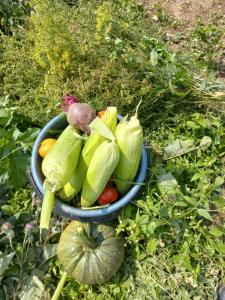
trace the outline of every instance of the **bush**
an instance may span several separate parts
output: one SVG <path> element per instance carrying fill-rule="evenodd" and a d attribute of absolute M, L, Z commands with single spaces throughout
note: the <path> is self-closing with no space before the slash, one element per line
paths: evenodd
<path fill-rule="evenodd" d="M 175 105 L 183 105 L 183 101 L 195 88 L 192 72 L 173 54 L 155 37 L 155 31 L 151 22 L 145 18 L 143 8 L 134 1 L 106 1 L 102 4 L 94 1 L 80 1 L 75 5 L 69 5 L 65 2 L 59 0 L 51 1 L 40 1 L 32 0 L 31 4 L 34 11 L 30 16 L 27 30 L 18 32 L 11 37 L 4 37 L 3 42 L 1 60 L 1 69 L 3 75 L 0 86 L 0 94 L 5 95 L 11 95 L 17 102 L 22 113 L 32 118 L 35 122 L 42 123 L 58 112 L 63 93 L 74 93 L 82 101 L 92 103 L 95 108 L 100 109 L 107 105 L 117 105 L 122 113 L 132 109 L 142 98 L 141 114 L 145 115 L 144 121 L 148 122 L 149 118 L 161 111 L 168 112 L 173 110 Z"/>
<path fill-rule="evenodd" d="M 20 26 L 24 24 L 25 22 L 25 16 L 30 13 L 30 8 L 27 0 L 2 0 L 0 4 L 0 31 L 4 34 L 10 34 L 11 36 L 14 27 L 20 25 Z"/>

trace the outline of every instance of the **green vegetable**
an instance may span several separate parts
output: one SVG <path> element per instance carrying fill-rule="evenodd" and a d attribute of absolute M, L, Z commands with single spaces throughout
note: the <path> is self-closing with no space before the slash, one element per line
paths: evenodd
<path fill-rule="evenodd" d="M 67 201 L 71 200 L 82 188 L 87 172 L 88 166 L 95 151 L 107 138 L 102 135 L 102 131 L 100 128 L 100 133 L 95 130 L 93 130 L 90 136 L 84 146 L 81 153 L 77 167 L 74 173 L 67 184 L 58 192 L 59 196 L 62 200 Z M 104 123 L 111 131 L 107 133 L 112 136 L 114 138 L 113 134 L 112 134 L 115 130 L 117 123 L 117 107 L 108 107 L 104 114 L 104 115 L 101 119 Z"/>
<path fill-rule="evenodd" d="M 124 242 L 122 237 L 116 235 L 115 224 L 111 223 L 104 224 L 82 223 L 76 221 L 72 221 L 63 232 L 61 235 L 57 250 L 57 254 L 60 262 L 63 266 L 66 273 L 74 278 L 81 283 L 86 284 L 93 284 L 106 282 L 119 270 L 124 258 Z"/>
<path fill-rule="evenodd" d="M 50 190 L 53 192 L 57 191 L 63 187 L 68 181 L 72 175 L 76 167 L 79 158 L 82 145 L 82 140 L 79 136 L 79 131 L 70 125 L 68 125 L 63 131 L 59 137 L 56 142 L 47 154 L 43 160 L 42 165 L 42 171 L 46 178 L 44 184 L 45 188 Z"/>
<path fill-rule="evenodd" d="M 108 141 L 106 140 L 97 148 L 93 156 L 89 165 L 83 187 L 81 197 L 81 207 L 88 207 L 92 205 L 96 201 L 103 191 L 109 179 L 116 167 L 118 163 L 120 155 L 119 150 L 117 144 L 113 141 Z"/>
<path fill-rule="evenodd" d="M 76 129 L 69 125 L 64 130 L 50 150 L 44 158 L 42 164 L 42 171 L 45 176 L 44 187 L 45 193 L 42 205 L 40 225 L 40 229 L 49 229 L 49 224 L 50 220 L 51 212 L 54 206 L 55 196 L 55 192 L 62 188 L 68 181 L 72 175 L 75 170 L 80 155 L 82 144 L 82 140 L 79 135 L 79 133 Z"/>
<path fill-rule="evenodd" d="M 128 122 L 125 118 L 121 120 L 115 131 L 116 142 L 117 141 L 120 152 L 120 157 L 119 162 L 115 170 L 114 174 L 117 180 L 116 185 L 118 190 L 121 194 L 125 194 L 128 190 L 130 186 L 130 182 L 134 181 L 138 168 L 140 162 L 142 149 L 143 139 L 143 130 L 141 126 L 137 117 L 137 110 L 136 113 Z"/>

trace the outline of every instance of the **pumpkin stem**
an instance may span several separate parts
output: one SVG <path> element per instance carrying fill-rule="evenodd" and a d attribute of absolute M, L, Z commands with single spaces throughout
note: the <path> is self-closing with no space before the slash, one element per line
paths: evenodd
<path fill-rule="evenodd" d="M 97 247 L 97 245 L 95 241 L 91 238 L 89 237 L 84 228 L 80 227 L 77 228 L 77 233 L 79 236 L 82 242 L 85 247 L 93 249 Z"/>

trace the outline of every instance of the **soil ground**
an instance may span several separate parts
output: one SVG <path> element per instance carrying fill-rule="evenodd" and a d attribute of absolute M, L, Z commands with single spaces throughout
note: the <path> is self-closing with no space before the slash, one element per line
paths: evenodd
<path fill-rule="evenodd" d="M 177 0 L 144 0 L 141 1 L 149 12 L 152 12 L 156 6 L 160 4 L 163 9 L 169 14 L 173 17 L 182 22 L 184 26 L 184 29 L 188 29 L 196 23 L 196 20 L 200 19 L 204 22 L 208 22 L 214 17 L 223 19 L 225 15 L 225 1 L 223 0 Z"/>
<path fill-rule="evenodd" d="M 218 77 L 225 82 L 225 0 L 148 0 L 139 0 L 144 6 L 150 17 L 155 22 L 162 26 L 162 33 L 164 40 L 166 40 L 172 49 L 176 51 L 183 51 L 188 52 L 193 45 L 194 36 L 193 34 L 197 27 L 200 23 L 206 26 L 212 24 L 216 24 L 216 28 L 221 32 L 221 35 L 219 43 L 215 42 L 213 48 L 215 55 L 215 59 L 212 54 L 212 59 L 218 67 Z"/>

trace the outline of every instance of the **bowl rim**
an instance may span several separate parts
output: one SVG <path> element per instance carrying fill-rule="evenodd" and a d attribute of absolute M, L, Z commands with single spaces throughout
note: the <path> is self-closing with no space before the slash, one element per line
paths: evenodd
<path fill-rule="evenodd" d="M 142 146 L 142 152 L 141 159 L 135 180 L 137 184 L 133 185 L 127 193 L 115 202 L 106 207 L 101 208 L 87 209 L 83 209 L 74 207 L 65 203 L 57 198 L 56 197 L 55 203 L 54 212 L 59 215 L 65 215 L 71 218 L 88 217 L 92 218 L 101 217 L 115 213 L 119 210 L 126 205 L 136 197 L 140 191 L 145 180 L 147 175 L 148 165 L 148 154 L 144 144 Z M 41 179 L 38 175 L 36 165 L 37 167 L 38 151 L 39 147 L 44 138 L 44 136 L 48 130 L 53 129 L 55 126 L 57 124 L 65 118 L 65 113 L 61 113 L 55 117 L 48 122 L 43 128 L 40 132 L 34 144 L 31 157 L 31 172 L 35 184 L 43 198 L 44 193 L 43 184 Z M 121 120 L 122 116 L 118 114 L 118 119 Z"/>

